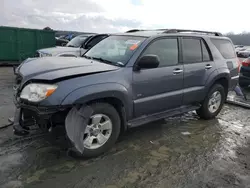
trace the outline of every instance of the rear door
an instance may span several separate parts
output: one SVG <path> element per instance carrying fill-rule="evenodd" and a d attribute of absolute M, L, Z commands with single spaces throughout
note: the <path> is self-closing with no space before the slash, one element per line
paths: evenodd
<path fill-rule="evenodd" d="M 183 58 L 182 60 L 184 64 L 184 93 L 183 104 L 185 105 L 189 105 L 196 102 L 200 102 L 204 97 L 205 93 L 204 92 L 205 85 L 208 77 L 216 70 L 214 61 L 212 59 L 211 53 L 208 47 L 208 46 L 203 38 L 195 37 L 183 37 L 182 40 L 182 52 Z"/>

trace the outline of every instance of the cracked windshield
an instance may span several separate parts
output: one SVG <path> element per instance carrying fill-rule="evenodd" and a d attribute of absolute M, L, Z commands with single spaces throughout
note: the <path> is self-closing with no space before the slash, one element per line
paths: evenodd
<path fill-rule="evenodd" d="M 250 1 L 242 0 L 235 2 L 192 0 L 187 1 L 139 0 L 75 0 L 71 2 L 64 0 L 18 0 L 1 0 L 0 17 L 0 188 L 171 188 L 250 188 L 250 27 L 243 18 L 231 13 L 238 8 L 250 6 Z"/>

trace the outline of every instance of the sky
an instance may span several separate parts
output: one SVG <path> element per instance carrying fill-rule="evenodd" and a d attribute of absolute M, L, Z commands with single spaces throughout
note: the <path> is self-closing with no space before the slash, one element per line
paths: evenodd
<path fill-rule="evenodd" d="M 245 14 L 242 14 L 239 7 L 250 7 L 250 0 L 229 1 L 223 0 L 164 0 L 70 0 L 0 0 L 0 25 L 30 28 L 36 28 L 41 29 L 47 26 L 57 30 L 67 30 L 87 32 L 122 32 L 131 29 L 152 29 L 167 28 L 190 29 L 194 29 L 214 31 L 225 33 L 231 32 L 238 33 L 245 31 L 250 31 L 250 24 L 246 24 Z"/>

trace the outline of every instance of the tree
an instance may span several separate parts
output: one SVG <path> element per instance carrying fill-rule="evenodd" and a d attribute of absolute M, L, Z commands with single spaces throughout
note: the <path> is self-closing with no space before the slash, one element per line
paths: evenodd
<path fill-rule="evenodd" d="M 42 30 L 51 30 L 51 31 L 53 30 L 49 27 L 46 27 Z"/>

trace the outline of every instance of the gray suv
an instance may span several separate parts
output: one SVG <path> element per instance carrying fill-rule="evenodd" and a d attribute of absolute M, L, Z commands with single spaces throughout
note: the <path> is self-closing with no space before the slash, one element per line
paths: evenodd
<path fill-rule="evenodd" d="M 89 157 L 98 156 L 112 147 L 120 134 L 129 128 L 137 126 L 160 119 L 181 114 L 186 112 L 195 110 L 202 119 L 210 119 L 216 117 L 221 110 L 226 99 L 228 91 L 238 83 L 238 66 L 234 47 L 230 39 L 216 32 L 170 29 L 161 29 L 159 30 L 132 30 L 125 33 L 112 34 L 90 49 L 82 58 L 68 57 L 53 57 L 39 58 L 26 63 L 18 68 L 15 88 L 15 101 L 16 107 L 14 131 L 18 135 L 24 135 L 30 132 L 29 126 L 35 123 L 42 129 L 52 131 L 55 126 L 65 125 L 67 135 L 75 149 L 85 156 Z M 42 63 L 31 63 L 34 61 Z"/>

